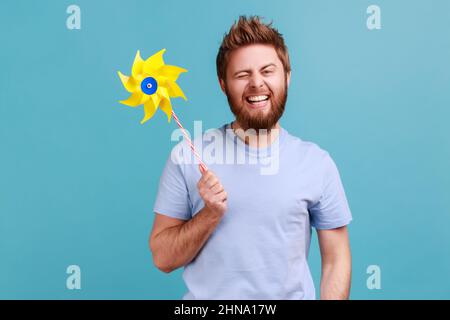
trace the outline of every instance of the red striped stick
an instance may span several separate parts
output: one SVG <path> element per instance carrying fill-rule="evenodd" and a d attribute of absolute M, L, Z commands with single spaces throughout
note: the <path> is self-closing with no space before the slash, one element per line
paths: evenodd
<path fill-rule="evenodd" d="M 207 167 L 201 159 L 199 155 L 195 149 L 195 147 L 193 144 L 186 131 L 180 122 L 177 116 L 173 110 L 172 108 L 172 115 L 175 120 L 177 123 L 190 147 L 194 155 L 200 163 L 201 168 L 203 172 L 207 171 L 208 169 Z"/>

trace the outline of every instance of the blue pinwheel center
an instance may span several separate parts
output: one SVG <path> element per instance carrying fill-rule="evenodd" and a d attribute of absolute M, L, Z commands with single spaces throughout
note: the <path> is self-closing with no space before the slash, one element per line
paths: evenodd
<path fill-rule="evenodd" d="M 157 90 L 158 85 L 156 79 L 152 77 L 148 77 L 141 81 L 141 88 L 142 92 L 148 95 L 150 95 L 154 94 Z"/>

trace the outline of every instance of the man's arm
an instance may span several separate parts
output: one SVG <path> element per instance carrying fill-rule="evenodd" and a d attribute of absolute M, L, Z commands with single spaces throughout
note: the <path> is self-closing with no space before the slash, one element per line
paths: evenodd
<path fill-rule="evenodd" d="M 197 187 L 205 205 L 190 221 L 186 221 L 165 216 L 161 214 L 156 214 L 152 231 L 150 236 L 149 245 L 152 253 L 155 266 L 163 272 L 170 272 L 178 268 L 187 264 L 194 259 L 209 237 L 219 223 L 226 210 L 227 199 L 227 195 L 216 176 L 210 171 L 202 172 L 202 177 L 199 181 Z"/>
<path fill-rule="evenodd" d="M 220 220 L 218 216 L 214 215 L 209 212 L 208 208 L 204 207 L 190 220 L 186 222 L 182 220 L 168 217 L 161 214 L 156 214 L 154 225 L 150 239 L 150 246 L 153 256 L 154 263 L 157 268 L 164 272 L 170 272 L 189 263 L 198 253 L 217 225 Z"/>
<path fill-rule="evenodd" d="M 334 300 L 349 299 L 351 276 L 351 255 L 347 227 L 345 226 L 339 228 L 327 230 L 317 230 L 322 261 L 322 272 L 320 290 L 320 298 L 323 300 Z"/>

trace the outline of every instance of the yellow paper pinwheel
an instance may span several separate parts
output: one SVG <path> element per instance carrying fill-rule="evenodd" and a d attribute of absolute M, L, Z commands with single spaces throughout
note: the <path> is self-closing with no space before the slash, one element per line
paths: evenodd
<path fill-rule="evenodd" d="M 144 61 L 141 57 L 138 49 L 131 71 L 131 76 L 126 76 L 119 71 L 118 74 L 126 90 L 131 93 L 130 97 L 126 100 L 120 101 L 120 103 L 133 107 L 143 104 L 145 115 L 140 124 L 142 124 L 150 119 L 155 113 L 158 107 L 167 114 L 169 123 L 172 115 L 172 107 L 170 98 L 182 97 L 185 100 L 187 100 L 183 92 L 176 82 L 180 74 L 188 71 L 180 67 L 164 64 L 163 55 L 166 49 L 161 50 Z"/>

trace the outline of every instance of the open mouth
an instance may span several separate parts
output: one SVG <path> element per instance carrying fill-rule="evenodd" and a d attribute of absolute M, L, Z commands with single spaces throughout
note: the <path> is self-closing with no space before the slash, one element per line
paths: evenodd
<path fill-rule="evenodd" d="M 261 109 L 266 108 L 269 104 L 270 95 L 266 94 L 262 95 L 255 95 L 247 96 L 245 99 L 245 100 L 250 108 L 253 109 Z"/>
<path fill-rule="evenodd" d="M 257 95 L 255 96 L 250 96 L 246 97 L 246 101 L 251 104 L 253 105 L 257 105 L 262 103 L 263 102 L 267 101 L 269 98 L 269 96 L 267 95 Z"/>

